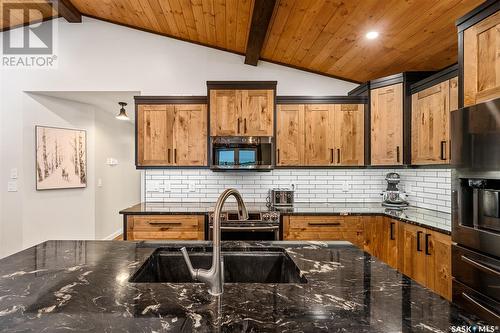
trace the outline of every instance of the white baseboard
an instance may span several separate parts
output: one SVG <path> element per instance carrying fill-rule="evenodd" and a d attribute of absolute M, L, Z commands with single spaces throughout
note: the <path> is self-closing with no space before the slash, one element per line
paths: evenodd
<path fill-rule="evenodd" d="M 104 238 L 102 239 L 105 240 L 112 240 L 116 238 L 117 237 L 122 234 L 122 230 L 121 228 L 111 234 Z"/>

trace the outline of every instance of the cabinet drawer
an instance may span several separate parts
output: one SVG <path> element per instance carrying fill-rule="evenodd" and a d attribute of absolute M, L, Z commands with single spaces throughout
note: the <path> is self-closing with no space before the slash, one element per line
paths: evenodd
<path fill-rule="evenodd" d="M 200 240 L 204 239 L 204 216 L 188 215 L 170 215 L 166 216 L 146 215 L 142 215 L 140 216 L 129 216 L 127 223 L 127 239 L 132 240 L 146 240 L 175 239 L 196 240 Z"/>
<path fill-rule="evenodd" d="M 359 217 L 355 216 L 293 216 L 289 218 L 289 227 L 291 231 L 296 231 L 296 229 L 309 232 L 325 232 L 329 231 L 333 232 L 352 231 L 362 231 L 363 227 Z"/>

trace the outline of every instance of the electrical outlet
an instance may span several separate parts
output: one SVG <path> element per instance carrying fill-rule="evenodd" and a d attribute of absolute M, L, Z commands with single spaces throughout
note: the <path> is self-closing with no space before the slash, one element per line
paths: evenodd
<path fill-rule="evenodd" d="M 7 191 L 10 192 L 16 192 L 18 191 L 17 182 L 18 181 L 9 181 L 7 185 L 8 185 L 7 187 Z"/>
<path fill-rule="evenodd" d="M 163 186 L 164 192 L 171 192 L 171 185 L 168 181 L 166 184 L 165 182 Z"/>
<path fill-rule="evenodd" d="M 195 189 L 195 184 L 194 182 L 190 182 L 188 186 L 188 191 L 191 192 L 195 192 L 196 188 Z"/>
<path fill-rule="evenodd" d="M 350 188 L 350 184 L 348 182 L 344 181 L 342 185 L 342 191 L 345 192 L 349 192 Z"/>
<path fill-rule="evenodd" d="M 100 187 L 104 186 L 103 185 L 103 182 L 101 178 L 98 178 L 97 182 L 97 186 Z"/>
<path fill-rule="evenodd" d="M 10 171 L 10 178 L 13 179 L 17 179 L 18 177 L 18 169 L 16 168 L 12 168 Z"/>

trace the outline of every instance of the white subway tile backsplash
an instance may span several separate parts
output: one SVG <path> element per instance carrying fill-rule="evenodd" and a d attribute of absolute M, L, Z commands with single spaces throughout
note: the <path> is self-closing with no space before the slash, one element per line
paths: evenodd
<path fill-rule="evenodd" d="M 447 213 L 451 212 L 451 169 L 350 169 L 335 170 L 329 169 L 308 169 L 286 170 L 280 169 L 265 173 L 254 172 L 242 173 L 233 172 L 217 173 L 205 169 L 195 170 L 144 170 L 144 196 L 146 201 L 183 202 L 192 202 L 215 201 L 221 191 L 230 187 L 235 187 L 239 189 L 247 202 L 264 202 L 269 189 L 276 187 L 289 187 L 294 183 L 296 192 L 295 201 L 301 202 L 379 202 L 383 199 L 380 194 L 386 187 L 385 175 L 389 172 L 398 172 L 401 177 L 401 189 L 407 191 L 410 205 L 437 210 Z M 189 183 L 195 183 L 195 192 L 188 192 Z M 170 184 L 170 191 L 161 192 L 165 183 Z M 350 189 L 346 192 L 342 191 L 345 183 Z M 156 191 L 160 187 L 161 191 Z"/>

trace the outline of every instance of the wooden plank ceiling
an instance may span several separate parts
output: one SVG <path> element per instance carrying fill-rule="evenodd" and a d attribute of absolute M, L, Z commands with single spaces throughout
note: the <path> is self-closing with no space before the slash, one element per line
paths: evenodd
<path fill-rule="evenodd" d="M 403 71 L 418 70 L 437 70 L 457 62 L 457 38 L 455 20 L 480 4 L 482 0 L 277 0 L 260 55 L 261 59 L 326 75 L 361 82 Z M 255 1 L 250 0 L 70 0 L 83 15 L 241 54 L 245 54 Z M 9 22 L 0 21 L 3 30 L 25 22 L 19 17 Z M 371 30 L 377 30 L 381 36 L 375 40 L 367 40 L 364 35 Z M 50 18 L 54 13 L 41 11 Z M 0 0 L 4 4 L 12 0 Z"/>

